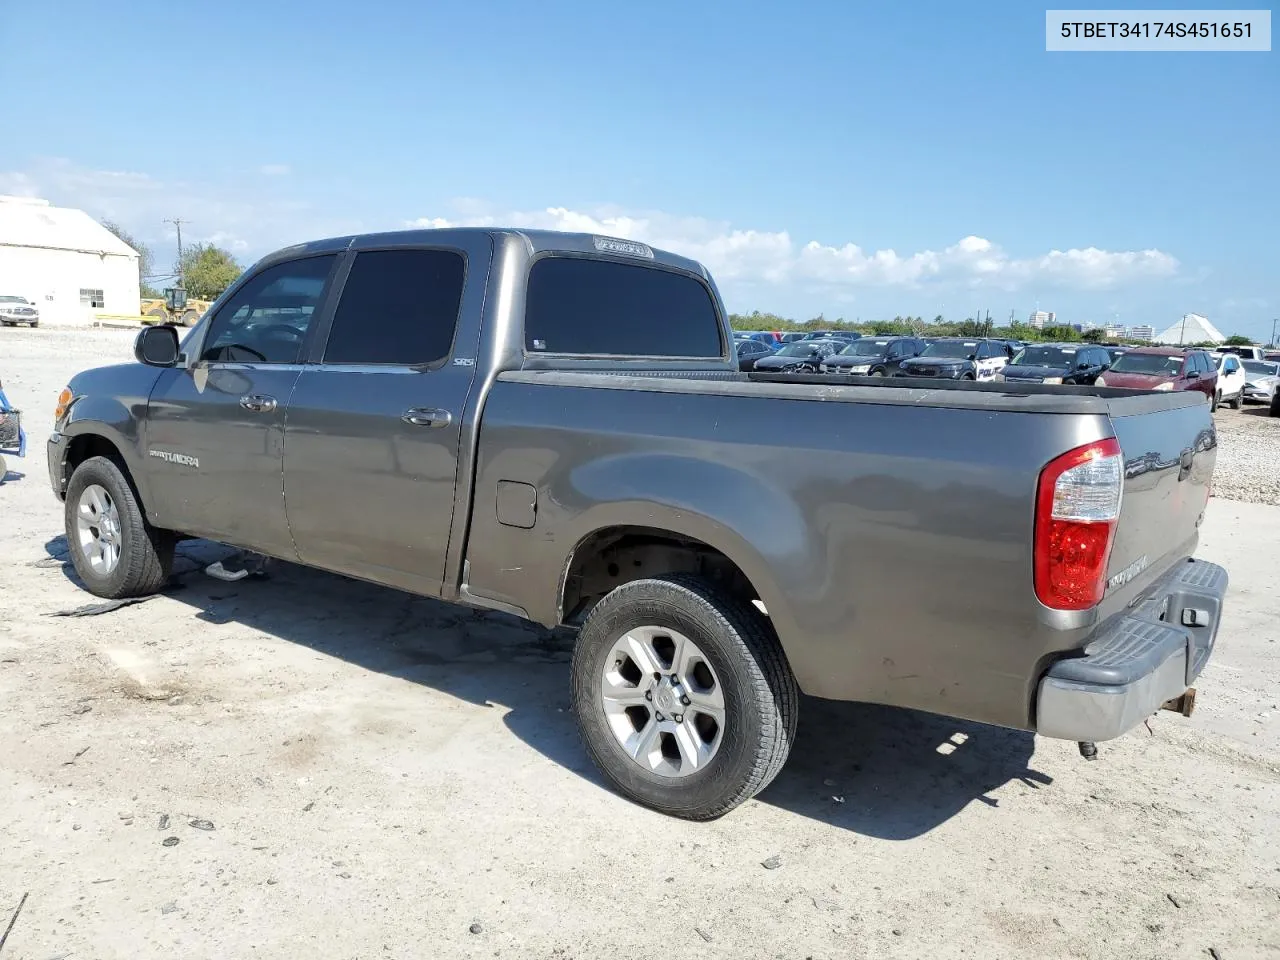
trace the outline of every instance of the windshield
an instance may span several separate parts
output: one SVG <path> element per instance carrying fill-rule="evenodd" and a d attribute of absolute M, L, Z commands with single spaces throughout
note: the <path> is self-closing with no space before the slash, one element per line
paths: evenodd
<path fill-rule="evenodd" d="M 1244 368 L 1248 373 L 1261 376 L 1280 376 L 1280 363 L 1271 363 L 1260 361 L 1255 361 L 1245 360 L 1242 364 Z"/>
<path fill-rule="evenodd" d="M 25 298 L 18 296 L 13 296 L 5 295 L 0 297 L 0 302 L 25 304 L 28 302 Z"/>
<path fill-rule="evenodd" d="M 978 341 L 955 341 L 937 340 L 928 346 L 920 356 L 924 357 L 947 358 L 968 358 L 976 353 L 978 346 Z"/>
<path fill-rule="evenodd" d="M 1070 367 L 1075 363 L 1076 350 L 1047 346 L 1032 346 L 1025 348 L 1014 357 L 1012 364 L 1017 365 L 1057 367 Z"/>
<path fill-rule="evenodd" d="M 775 355 L 785 357 L 806 357 L 811 355 L 819 349 L 820 341 L 804 341 L 792 343 L 785 345 L 778 350 Z"/>
<path fill-rule="evenodd" d="M 870 340 L 864 339 L 853 342 L 839 352 L 842 356 L 880 356 L 886 352 L 890 341 L 886 340 Z"/>
<path fill-rule="evenodd" d="M 1110 368 L 1114 373 L 1130 373 L 1154 376 L 1169 376 L 1179 373 L 1184 359 L 1177 355 L 1147 354 L 1130 352 L 1120 356 Z"/>

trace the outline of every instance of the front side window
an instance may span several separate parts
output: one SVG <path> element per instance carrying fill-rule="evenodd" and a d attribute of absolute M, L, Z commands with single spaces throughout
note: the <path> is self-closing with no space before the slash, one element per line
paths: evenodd
<path fill-rule="evenodd" d="M 298 362 L 306 335 L 321 301 L 336 255 L 326 255 L 277 264 L 252 277 L 221 307 L 211 323 L 200 360 L 206 362 L 291 364 Z"/>
<path fill-rule="evenodd" d="M 708 287 L 695 277 L 661 268 L 579 257 L 543 257 L 531 267 L 526 295 L 525 334 L 527 352 L 587 356 L 661 357 L 707 359 L 722 357 L 720 318 Z"/>
<path fill-rule="evenodd" d="M 460 254 L 446 250 L 408 249 L 359 252 L 341 292 L 323 358 L 323 363 L 427 365 L 443 360 L 451 351 L 461 303 L 466 263 Z"/>

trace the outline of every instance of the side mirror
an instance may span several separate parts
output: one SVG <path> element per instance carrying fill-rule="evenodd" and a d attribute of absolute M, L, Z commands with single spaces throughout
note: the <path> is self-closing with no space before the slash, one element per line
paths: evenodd
<path fill-rule="evenodd" d="M 1200 378 L 1200 373 L 1195 371 L 1191 371 L 1186 374 L 1186 379 L 1191 380 L 1196 380 Z"/>
<path fill-rule="evenodd" d="M 179 338 L 175 328 L 168 325 L 156 325 L 143 328 L 135 339 L 134 356 L 140 362 L 148 365 L 162 367 L 172 367 L 177 363 L 179 355 Z"/>
<path fill-rule="evenodd" d="M 1084 370 L 1089 368 L 1091 364 L 1087 361 L 1080 361 L 1077 366 L 1077 369 Z"/>

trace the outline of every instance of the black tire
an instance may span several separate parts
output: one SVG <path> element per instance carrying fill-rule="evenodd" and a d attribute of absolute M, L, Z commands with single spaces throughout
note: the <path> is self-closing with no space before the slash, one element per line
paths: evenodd
<path fill-rule="evenodd" d="M 0 482 L 4 481 L 7 474 L 7 465 L 3 456 L 0 456 Z"/>
<path fill-rule="evenodd" d="M 966 373 L 962 375 L 961 379 L 967 381 L 976 381 L 976 375 L 971 373 Z"/>
<path fill-rule="evenodd" d="M 1272 417 L 1280 417 L 1280 404 L 1274 401 L 1270 404 L 1269 411 L 1269 415 Z"/>
<path fill-rule="evenodd" d="M 38 327 L 40 322 L 36 321 L 30 324 L 30 327 L 34 329 Z"/>
<path fill-rule="evenodd" d="M 90 592 L 103 598 L 116 599 L 154 594 L 166 584 L 171 570 L 176 539 L 171 532 L 152 527 L 146 520 L 131 484 L 118 464 L 104 457 L 93 457 L 80 464 L 73 473 L 68 486 L 64 509 L 64 522 L 69 551 L 76 571 Z M 114 569 L 105 576 L 94 571 L 79 541 L 76 522 L 76 514 L 81 494 L 91 483 L 105 488 L 119 513 L 121 541 L 120 557 Z"/>
<path fill-rule="evenodd" d="M 1242 394 L 1238 394 L 1230 401 L 1228 401 L 1228 405 L 1234 410 L 1240 410 L 1242 403 Z"/>
<path fill-rule="evenodd" d="M 887 372 L 883 369 L 878 368 L 871 371 L 869 375 L 873 377 L 885 377 Z"/>
<path fill-rule="evenodd" d="M 579 731 L 590 756 L 611 784 L 632 801 L 667 814 L 693 820 L 709 820 L 723 815 L 764 789 L 781 770 L 794 740 L 799 706 L 799 689 L 770 623 L 753 605 L 725 594 L 701 578 L 683 573 L 630 582 L 615 589 L 596 605 L 580 631 L 574 649 L 572 667 L 574 709 Z M 626 631 L 646 624 L 680 631 L 701 648 L 723 687 L 726 720 L 718 750 L 705 768 L 680 778 L 664 777 L 641 766 L 625 753 L 606 722 L 601 695 L 601 678 L 613 644 Z"/>
<path fill-rule="evenodd" d="M 1211 413 L 1217 410 L 1221 402 L 1221 394 L 1216 391 L 1211 402 Z"/>

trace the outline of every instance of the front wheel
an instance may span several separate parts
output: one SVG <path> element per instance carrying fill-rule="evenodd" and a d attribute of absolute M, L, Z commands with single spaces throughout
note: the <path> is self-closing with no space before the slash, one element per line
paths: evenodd
<path fill-rule="evenodd" d="M 147 522 L 129 481 L 116 463 L 104 457 L 93 457 L 80 464 L 74 472 L 68 485 L 64 509 L 65 531 L 73 566 L 88 590 L 97 596 L 112 599 L 149 595 L 158 592 L 167 581 L 173 561 L 175 538 L 170 532 L 154 528 Z"/>
<path fill-rule="evenodd" d="M 1211 413 L 1217 410 L 1221 401 L 1221 396 L 1220 392 L 1215 392 L 1211 401 Z"/>
<path fill-rule="evenodd" d="M 1242 394 L 1238 393 L 1232 400 L 1228 401 L 1228 406 L 1235 410 L 1240 410 L 1242 403 Z"/>
<path fill-rule="evenodd" d="M 722 593 L 700 577 L 679 574 L 634 581 L 616 588 L 596 605 L 577 637 L 572 664 L 574 714 L 587 751 L 612 785 L 629 799 L 664 813 L 693 820 L 718 818 L 762 790 L 781 770 L 794 739 L 798 714 L 798 688 L 770 623 L 750 603 Z"/>
<path fill-rule="evenodd" d="M 876 369 L 871 371 L 870 376 L 875 377 L 885 377 L 887 372 L 883 369 Z"/>

